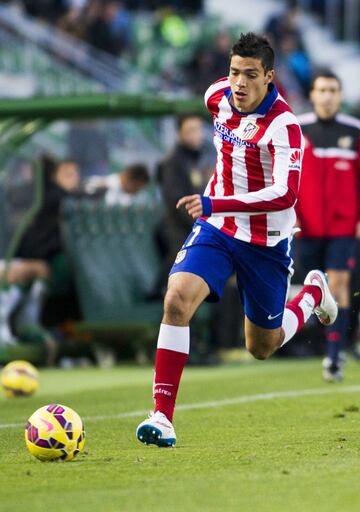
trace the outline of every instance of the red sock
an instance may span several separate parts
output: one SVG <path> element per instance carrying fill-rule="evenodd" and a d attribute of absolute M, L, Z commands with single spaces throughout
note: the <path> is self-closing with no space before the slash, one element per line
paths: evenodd
<path fill-rule="evenodd" d="M 156 358 L 156 365 L 154 387 L 155 411 L 161 411 L 172 423 L 177 394 L 183 369 L 187 362 L 189 355 L 183 353 L 165 349 L 157 349 Z"/>
<path fill-rule="evenodd" d="M 155 402 L 155 411 L 161 411 L 172 423 L 177 394 L 183 370 L 188 360 L 189 355 L 189 327 L 180 327 L 161 324 L 158 341 L 158 346 L 156 356 L 155 372 L 153 394 Z"/>
<path fill-rule="evenodd" d="M 290 302 L 286 306 L 286 308 L 292 311 L 296 316 L 298 320 L 297 332 L 301 329 L 310 316 L 314 307 L 318 305 L 321 301 L 322 295 L 321 289 L 317 286 L 313 285 L 305 285 L 299 294 Z M 304 298 L 305 294 L 310 294 L 314 301 L 314 306 L 306 303 L 306 297 Z"/>

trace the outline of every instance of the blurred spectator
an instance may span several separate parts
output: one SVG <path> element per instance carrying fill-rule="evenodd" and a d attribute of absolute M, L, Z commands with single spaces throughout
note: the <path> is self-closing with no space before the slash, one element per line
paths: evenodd
<path fill-rule="evenodd" d="M 32 222 L 22 237 L 15 255 L 15 259 L 11 261 L 8 268 L 3 264 L 0 268 L 0 276 L 3 282 L 3 287 L 0 293 L 0 344 L 15 344 L 18 338 L 22 341 L 41 342 L 46 346 L 48 355 L 48 364 L 53 364 L 56 354 L 56 344 L 50 333 L 41 324 L 41 318 L 44 299 L 49 286 L 60 293 L 64 294 L 72 292 L 72 276 L 64 252 L 60 224 L 61 206 L 64 199 L 75 194 L 79 190 L 80 176 L 77 164 L 72 161 L 63 161 L 56 164 L 50 157 L 43 157 L 42 163 L 44 187 L 43 203 Z"/>
<path fill-rule="evenodd" d="M 132 18 L 129 12 L 126 8 L 124 2 L 120 1 L 112 1 L 108 7 L 109 12 L 108 16 L 109 20 L 109 25 L 111 33 L 116 40 L 121 40 L 122 50 L 128 49 L 131 44 L 132 34 Z"/>
<path fill-rule="evenodd" d="M 155 31 L 160 39 L 162 39 L 164 43 L 175 48 L 180 48 L 186 46 L 190 41 L 190 34 L 188 26 L 186 22 L 181 15 L 168 5 L 158 10 L 156 13 L 157 22 L 155 26 Z"/>
<path fill-rule="evenodd" d="M 187 67 L 187 84 L 194 94 L 199 94 L 203 95 L 207 88 L 209 83 L 212 83 L 220 77 L 227 76 L 229 69 L 229 53 L 231 45 L 231 39 L 227 32 L 221 31 L 216 35 L 214 48 L 210 45 L 204 46 L 200 46 L 195 52 Z"/>
<path fill-rule="evenodd" d="M 281 42 L 281 50 L 280 54 L 285 61 L 290 72 L 292 72 L 302 89 L 302 93 L 306 95 L 309 93 L 309 89 L 311 78 L 311 67 L 309 58 L 299 42 L 295 33 L 287 30 L 283 35 Z"/>
<path fill-rule="evenodd" d="M 313 268 L 323 269 L 327 272 L 330 288 L 339 305 L 339 311 L 337 319 L 333 325 L 326 328 L 327 350 L 323 374 L 325 380 L 332 381 L 342 380 L 341 356 L 340 352 L 348 342 L 349 328 L 350 286 L 351 273 L 355 264 L 355 237 L 360 239 L 360 184 L 360 123 L 357 119 L 339 113 L 342 98 L 341 83 L 338 77 L 329 70 L 321 70 L 313 77 L 310 96 L 315 111 L 299 117 L 306 140 L 300 188 L 297 206 L 298 221 L 301 228 L 300 238 L 297 242 L 300 256 L 300 264 L 304 274 Z"/>
<path fill-rule="evenodd" d="M 75 6 L 69 10 L 57 21 L 57 26 L 61 31 L 65 32 L 73 37 L 80 39 L 85 40 L 87 36 L 87 28 L 84 16 L 83 10 L 77 6 Z"/>
<path fill-rule="evenodd" d="M 298 46 L 295 35 L 291 32 L 285 32 L 281 40 L 280 47 L 277 57 L 277 67 L 276 76 L 281 88 L 283 88 L 286 98 L 295 110 L 300 110 L 305 98 L 308 94 L 311 75 L 311 67 L 309 58 Z"/>
<path fill-rule="evenodd" d="M 265 24 L 264 31 L 274 49 L 276 56 L 281 50 L 281 43 L 284 33 L 293 33 L 298 42 L 299 46 L 302 46 L 302 42 L 301 33 L 298 24 L 298 17 L 299 11 L 296 0 L 288 0 L 285 5 L 285 8 L 270 17 Z"/>
<path fill-rule="evenodd" d="M 44 198 L 43 203 L 35 218 L 23 236 L 18 247 L 16 256 L 20 258 L 29 259 L 41 259 L 50 262 L 54 256 L 62 253 L 63 249 L 60 225 L 60 214 L 61 204 L 64 198 L 70 196 L 79 190 L 80 182 L 80 174 L 79 169 L 76 163 L 70 160 L 65 160 L 56 164 L 46 157 L 45 161 L 44 178 Z"/>
<path fill-rule="evenodd" d="M 103 193 L 106 204 L 110 205 L 119 204 L 126 206 L 134 203 L 139 204 L 144 203 L 148 200 L 148 196 L 144 192 L 145 187 L 149 184 L 150 178 L 147 168 L 142 164 L 134 164 L 127 167 L 118 173 L 114 173 L 108 176 L 94 176 L 88 179 L 85 184 L 85 190 L 89 193 Z"/>
<path fill-rule="evenodd" d="M 130 23 L 130 16 L 128 12 L 121 1 L 117 0 L 107 0 L 103 1 L 97 0 L 90 0 L 89 5 L 85 13 L 87 26 L 86 35 L 87 42 L 96 48 L 116 56 L 120 55 L 128 46 L 130 41 L 131 28 Z"/>
<path fill-rule="evenodd" d="M 158 179 L 162 192 L 166 210 L 167 220 L 165 236 L 166 243 L 168 250 L 167 271 L 178 253 L 179 241 L 184 240 L 192 226 L 193 222 L 186 212 L 181 209 L 176 209 L 176 203 L 180 197 L 189 194 L 202 193 L 212 173 L 215 162 L 215 155 L 213 149 L 204 140 L 204 128 L 203 121 L 199 116 L 189 113 L 178 118 L 178 139 L 176 144 L 169 154 L 159 165 Z"/>
<path fill-rule="evenodd" d="M 68 8 L 68 0 L 22 0 L 25 10 L 29 15 L 42 18 L 52 23 L 56 22 L 56 20 L 64 14 L 65 14 Z"/>
<path fill-rule="evenodd" d="M 304 98 L 308 95 L 311 76 L 311 67 L 309 58 L 305 50 L 299 25 L 298 20 L 299 9 L 295 0 L 289 0 L 286 4 L 285 10 L 270 17 L 264 28 L 264 32 L 274 47 L 277 58 L 277 76 L 281 85 L 285 90 L 289 102 L 294 106 L 302 102 Z"/>

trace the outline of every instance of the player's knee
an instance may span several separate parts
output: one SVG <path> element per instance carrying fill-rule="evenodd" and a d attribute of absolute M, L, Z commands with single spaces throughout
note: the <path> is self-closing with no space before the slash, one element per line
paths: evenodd
<path fill-rule="evenodd" d="M 190 320 L 190 303 L 182 293 L 177 289 L 169 289 L 166 294 L 164 302 L 164 316 L 170 321 L 176 325 L 181 325 L 181 324 Z"/>
<path fill-rule="evenodd" d="M 264 360 L 271 356 L 273 352 L 273 350 L 269 347 L 265 345 L 250 342 L 250 343 L 247 344 L 247 349 L 254 358 L 260 360 Z"/>

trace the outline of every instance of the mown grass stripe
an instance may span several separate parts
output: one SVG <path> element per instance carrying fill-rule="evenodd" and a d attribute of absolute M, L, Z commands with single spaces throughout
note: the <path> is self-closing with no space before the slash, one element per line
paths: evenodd
<path fill-rule="evenodd" d="M 279 398 L 300 398 L 306 396 L 311 396 L 330 395 L 336 393 L 351 393 L 360 392 L 360 385 L 353 385 L 351 386 L 307 389 L 283 391 L 241 396 L 227 399 L 201 402 L 190 404 L 181 404 L 177 406 L 177 410 L 183 411 L 201 409 L 207 409 L 231 405 L 235 405 L 257 401 L 278 399 Z M 140 417 L 147 414 L 149 410 L 139 410 L 120 413 L 113 415 L 83 416 L 83 421 L 92 421 L 109 420 L 136 417 Z M 14 423 L 0 424 L 0 429 L 24 427 L 25 423 Z"/>

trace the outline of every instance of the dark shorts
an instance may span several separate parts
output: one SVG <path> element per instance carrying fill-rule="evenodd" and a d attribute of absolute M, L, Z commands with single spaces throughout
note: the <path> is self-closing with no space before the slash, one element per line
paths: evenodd
<path fill-rule="evenodd" d="M 178 254 L 170 273 L 183 272 L 193 273 L 201 277 L 208 285 L 210 289 L 210 294 L 207 300 L 211 302 L 216 302 L 221 298 L 226 283 L 229 277 L 235 272 L 237 276 L 238 287 L 246 315 L 253 323 L 263 328 L 272 329 L 281 326 L 288 288 L 292 272 L 292 261 L 291 243 L 289 239 L 282 240 L 274 247 L 266 247 L 248 243 L 231 237 L 204 221 L 198 220 L 195 224 L 192 232 L 187 239 Z"/>
<path fill-rule="evenodd" d="M 318 268 L 324 270 L 347 270 L 351 271 L 355 266 L 355 251 L 356 243 L 354 238 L 350 237 L 337 237 L 335 238 L 326 238 L 322 239 L 308 238 L 300 238 L 296 240 L 298 260 L 298 263 L 304 277 L 311 269 Z"/>

